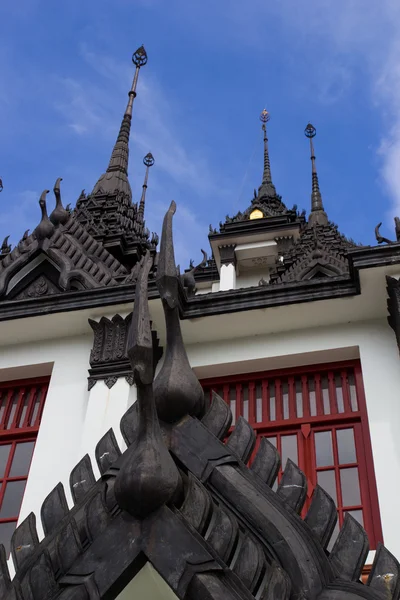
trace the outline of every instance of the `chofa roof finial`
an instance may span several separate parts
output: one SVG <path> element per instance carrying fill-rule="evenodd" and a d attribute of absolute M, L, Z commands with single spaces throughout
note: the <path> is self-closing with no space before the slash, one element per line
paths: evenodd
<path fill-rule="evenodd" d="M 326 225 L 328 223 L 328 219 L 323 207 L 322 196 L 320 191 L 318 177 L 316 169 L 313 139 L 316 134 L 316 128 L 310 123 L 308 123 L 304 131 L 305 135 L 310 141 L 310 148 L 312 167 L 312 182 L 311 205 L 311 212 L 309 218 L 309 224 L 313 225 L 316 224 Z"/>
<path fill-rule="evenodd" d="M 182 482 L 179 472 L 164 443 L 156 410 L 153 392 L 153 352 L 148 299 L 148 277 L 152 260 L 148 250 L 143 259 L 137 281 L 131 326 L 128 336 L 128 355 L 131 363 L 138 394 L 138 418 L 137 439 L 128 449 L 121 464 L 114 486 L 115 496 L 119 506 L 137 518 L 144 518 L 158 508 L 173 499 L 179 490 Z"/>
<path fill-rule="evenodd" d="M 50 215 L 50 221 L 56 226 L 61 224 L 62 225 L 66 223 L 70 217 L 70 214 L 63 206 L 61 198 L 60 183 L 62 180 L 62 178 L 58 178 L 55 183 L 53 190 L 55 195 L 56 201 L 56 205 L 54 209 Z"/>
<path fill-rule="evenodd" d="M 35 229 L 33 233 L 38 241 L 42 241 L 46 239 L 46 238 L 50 238 L 54 231 L 54 226 L 49 219 L 47 212 L 46 200 L 46 196 L 49 190 L 44 190 L 41 195 L 39 203 L 41 210 L 42 216 L 41 220 L 39 224 Z"/>
<path fill-rule="evenodd" d="M 172 221 L 177 205 L 172 201 L 169 209 L 164 217 L 156 282 L 163 305 L 166 323 L 167 343 L 164 362 L 154 384 L 155 401 L 159 418 L 167 422 L 175 422 L 188 414 L 197 416 L 201 414 L 204 408 L 204 394 L 202 388 L 189 363 L 183 342 L 180 325 L 178 301 L 179 288 L 180 284 L 175 262 L 172 231 Z"/>

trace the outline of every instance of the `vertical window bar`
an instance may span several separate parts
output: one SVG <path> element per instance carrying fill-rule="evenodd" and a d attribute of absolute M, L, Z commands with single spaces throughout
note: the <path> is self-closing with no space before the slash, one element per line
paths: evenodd
<path fill-rule="evenodd" d="M 3 415 L 3 419 L 1 424 L 0 429 L 7 429 L 8 420 L 9 418 L 13 400 L 15 392 L 15 388 L 11 388 L 8 393 L 4 411 Z"/>
<path fill-rule="evenodd" d="M 341 486 L 340 476 L 339 461 L 337 441 L 336 434 L 336 428 L 332 428 L 332 439 L 333 445 L 334 465 L 335 477 L 337 500 L 337 505 L 339 517 L 339 524 L 341 528 L 343 521 L 343 504 Z"/>
<path fill-rule="evenodd" d="M 297 417 L 296 397 L 296 393 L 294 377 L 292 376 L 288 378 L 288 383 L 289 405 L 289 418 L 292 419 L 296 419 Z"/>
<path fill-rule="evenodd" d="M 14 414 L 13 420 L 11 424 L 10 429 L 16 429 L 20 420 L 23 406 L 25 398 L 25 387 L 20 387 L 19 391 L 16 404 L 16 408 Z"/>
<path fill-rule="evenodd" d="M 262 423 L 267 424 L 270 420 L 270 403 L 269 388 L 269 384 L 268 380 L 264 379 L 262 382 Z"/>
<path fill-rule="evenodd" d="M 345 413 L 350 413 L 353 411 L 351 410 L 350 395 L 349 384 L 347 375 L 347 371 L 343 370 L 342 372 L 341 370 L 342 392 L 343 396 L 344 410 Z"/>
<path fill-rule="evenodd" d="M 283 409 L 282 388 L 281 381 L 279 378 L 275 379 L 275 396 L 276 416 L 276 420 L 279 421 L 283 420 Z"/>
<path fill-rule="evenodd" d="M 336 389 L 334 373 L 330 371 L 329 373 L 328 371 L 328 385 L 329 395 L 330 411 L 331 415 L 338 414 L 338 409 L 336 393 Z"/>
<path fill-rule="evenodd" d="M 255 383 L 254 381 L 250 381 L 248 385 L 248 413 L 249 423 L 253 426 L 256 422 L 256 404 L 255 387 Z"/>
<path fill-rule="evenodd" d="M 319 374 L 315 374 L 314 379 L 315 392 L 316 400 L 317 415 L 319 416 L 324 415 L 324 410 L 322 393 L 321 382 L 321 375 Z"/>
<path fill-rule="evenodd" d="M 308 388 L 308 379 L 307 375 L 303 375 L 301 378 L 302 388 L 303 410 L 303 417 L 308 418 L 310 415 L 309 391 Z"/>
<path fill-rule="evenodd" d="M 236 422 L 240 416 L 244 417 L 243 410 L 243 395 L 242 384 L 236 384 Z"/>

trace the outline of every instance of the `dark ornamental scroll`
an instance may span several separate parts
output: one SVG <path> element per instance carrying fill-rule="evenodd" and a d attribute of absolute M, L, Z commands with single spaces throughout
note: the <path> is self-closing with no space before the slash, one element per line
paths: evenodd
<path fill-rule="evenodd" d="M 116 315 L 110 319 L 102 317 L 99 322 L 89 319 L 89 323 L 94 333 L 94 338 L 93 345 L 90 356 L 90 365 L 88 383 L 89 390 L 95 385 L 98 380 L 103 380 L 110 389 L 113 386 L 119 377 L 125 377 L 130 386 L 133 384 L 133 378 L 131 366 L 127 354 L 127 334 L 132 318 L 132 312 L 126 318 Z M 159 345 L 159 341 L 156 331 L 152 331 L 153 345 L 153 362 L 155 370 L 164 350 Z"/>

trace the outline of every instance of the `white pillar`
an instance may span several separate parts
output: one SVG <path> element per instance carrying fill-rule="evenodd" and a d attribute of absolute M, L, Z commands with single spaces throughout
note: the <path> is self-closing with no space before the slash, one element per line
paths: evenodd
<path fill-rule="evenodd" d="M 220 291 L 235 289 L 236 285 L 236 270 L 235 265 L 231 263 L 232 264 L 222 264 L 220 272 Z"/>

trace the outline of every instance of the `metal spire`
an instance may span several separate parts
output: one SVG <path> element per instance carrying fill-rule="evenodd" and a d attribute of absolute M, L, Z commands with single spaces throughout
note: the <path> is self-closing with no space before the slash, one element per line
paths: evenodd
<path fill-rule="evenodd" d="M 316 168 L 314 147 L 313 140 L 316 134 L 316 128 L 309 122 L 304 132 L 310 143 L 310 148 L 312 167 L 312 182 L 311 205 L 311 212 L 309 218 L 309 224 L 318 224 L 325 225 L 328 221 L 323 205 Z"/>
<path fill-rule="evenodd" d="M 144 221 L 145 200 L 147 187 L 148 179 L 149 168 L 154 165 L 154 157 L 150 152 L 144 157 L 143 162 L 146 167 L 144 182 L 142 188 L 142 193 L 138 211 L 138 221 L 143 223 Z"/>
<path fill-rule="evenodd" d="M 136 96 L 136 91 L 139 73 L 140 68 L 147 63 L 147 54 L 143 46 L 134 52 L 132 57 L 132 61 L 136 68 L 131 88 L 128 94 L 129 98 L 125 112 L 122 121 L 117 140 L 113 149 L 107 170 L 100 178 L 93 189 L 92 194 L 101 193 L 108 194 L 118 192 L 126 193 L 131 199 L 131 189 L 127 178 L 128 170 L 129 148 L 129 140 L 131 124 L 133 102 Z"/>
<path fill-rule="evenodd" d="M 260 119 L 262 123 L 262 130 L 264 134 L 263 141 L 264 139 L 264 163 L 263 178 L 262 183 L 258 191 L 258 198 L 267 197 L 276 197 L 276 191 L 275 187 L 272 182 L 269 154 L 268 145 L 268 141 L 266 124 L 270 119 L 270 115 L 266 109 L 264 108 L 260 115 Z"/>

